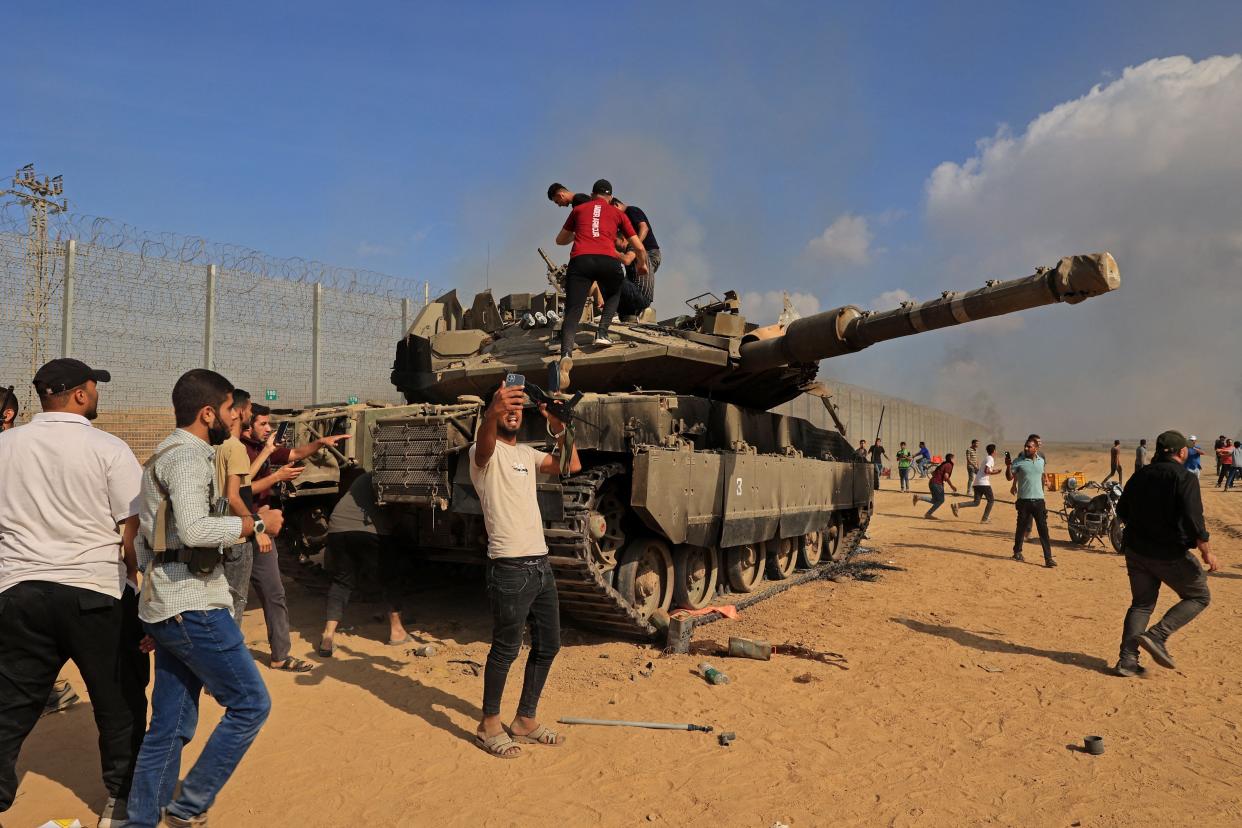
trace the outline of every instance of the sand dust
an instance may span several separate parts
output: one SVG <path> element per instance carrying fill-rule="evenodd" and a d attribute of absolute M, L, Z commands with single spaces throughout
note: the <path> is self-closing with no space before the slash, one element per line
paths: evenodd
<path fill-rule="evenodd" d="M 485 598 L 475 582 L 410 596 L 409 628 L 444 645 L 434 658 L 417 658 L 383 644 L 375 605 L 354 605 L 355 633 L 339 638 L 338 656 L 307 677 L 264 673 L 275 702 L 272 717 L 210 813 L 215 826 L 662 825 L 772 826 L 861 825 L 1129 826 L 1139 824 L 1242 825 L 1242 661 L 1242 492 L 1220 493 L 1205 478 L 1204 498 L 1223 571 L 1211 579 L 1213 605 L 1170 643 L 1180 670 L 1151 669 L 1147 679 L 1124 680 L 1109 675 L 1129 597 L 1122 559 L 1110 550 L 1071 548 L 1062 522 L 1052 520 L 1059 569 L 1010 561 L 1014 509 L 998 504 L 991 525 L 979 526 L 979 510 L 931 522 L 886 480 L 865 558 L 903 567 L 872 581 L 815 582 L 699 632 L 697 638 L 757 637 L 843 653 L 850 669 L 779 656 L 769 662 L 717 659 L 733 683 L 713 688 L 692 674 L 696 656 L 659 657 L 658 650 L 569 631 L 545 694 L 541 715 L 681 721 L 710 724 L 738 735 L 728 749 L 699 733 L 567 727 L 568 743 L 560 748 L 531 747 L 520 761 L 496 761 L 471 744 L 483 681 L 449 659 L 485 660 L 488 632 Z M 20 793 L 3 826 L 33 826 L 49 818 L 75 816 L 90 826 L 104 797 L 89 705 L 43 719 L 22 750 Z M 322 622 L 322 597 L 290 583 L 296 655 L 311 654 Z M 1049 445 L 1050 468 L 1103 474 L 1108 454 Z M 261 611 L 248 611 L 243 628 L 256 654 L 267 654 Z M 221 711 L 206 698 L 191 760 Z M 1088 733 L 1104 736 L 1107 753 L 1095 758 L 1073 749 Z M 506 713 L 516 704 L 519 679 L 510 681 Z M 654 660 L 650 678 L 638 671 Z"/>

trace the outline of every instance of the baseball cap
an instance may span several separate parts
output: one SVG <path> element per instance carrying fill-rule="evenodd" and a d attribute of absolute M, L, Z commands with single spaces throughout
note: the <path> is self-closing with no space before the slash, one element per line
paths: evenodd
<path fill-rule="evenodd" d="M 33 383 L 41 396 L 60 393 L 83 384 L 89 380 L 100 382 L 110 382 L 110 375 L 109 371 L 92 369 L 82 361 L 70 358 L 62 358 L 53 360 L 43 365 L 34 376 Z"/>
<path fill-rule="evenodd" d="M 613 190 L 610 181 L 603 179 L 599 179 L 594 184 L 592 188 L 592 193 L 596 195 L 605 195 L 612 196 Z"/>
<path fill-rule="evenodd" d="M 1157 437 L 1156 444 L 1156 452 L 1173 454 L 1188 446 L 1187 438 L 1179 432 L 1175 430 L 1169 430 L 1162 433 Z"/>

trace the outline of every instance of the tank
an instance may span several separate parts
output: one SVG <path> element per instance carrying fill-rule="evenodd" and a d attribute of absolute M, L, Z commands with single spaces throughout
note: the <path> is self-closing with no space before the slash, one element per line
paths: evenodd
<path fill-rule="evenodd" d="M 855 550 L 873 511 L 872 468 L 855 454 L 826 389 L 816 379 L 822 360 L 843 357 L 883 341 L 1051 304 L 1074 304 L 1119 288 L 1119 272 L 1111 254 L 1069 256 L 1024 278 L 986 282 L 981 288 L 876 312 L 848 306 L 763 326 L 748 322 L 735 292 L 695 297 L 681 316 L 657 322 L 653 314 L 614 322 L 610 348 L 593 345 L 595 326 L 586 315 L 576 343 L 572 375 L 573 435 L 584 466 L 581 473 L 539 480 L 538 497 L 563 612 L 571 622 L 606 635 L 651 638 L 665 629 L 669 610 L 752 604 L 822 572 Z M 467 454 L 485 401 L 509 373 L 524 374 L 528 384 L 547 386 L 558 350 L 564 269 L 546 259 L 549 290 L 494 299 L 490 292 L 479 293 L 465 309 L 452 291 L 427 304 L 398 344 L 391 379 L 409 404 L 376 419 L 364 437 L 378 501 L 401 511 L 411 551 L 431 559 L 484 563 L 486 537 L 479 500 L 470 483 Z M 835 429 L 769 410 L 802 394 L 817 395 L 832 416 Z M 551 448 L 542 416 L 526 416 L 520 441 Z"/>

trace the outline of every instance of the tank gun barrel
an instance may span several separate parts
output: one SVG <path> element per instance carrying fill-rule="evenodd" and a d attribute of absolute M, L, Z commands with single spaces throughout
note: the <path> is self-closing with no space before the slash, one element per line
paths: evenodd
<path fill-rule="evenodd" d="M 1055 303 L 1073 304 L 1117 289 L 1120 285 L 1119 269 L 1112 255 L 1106 252 L 1063 257 L 1055 268 L 1040 268 L 1030 276 L 1005 281 L 991 280 L 982 288 L 962 293 L 946 291 L 940 298 L 921 303 L 905 302 L 899 308 L 876 312 L 866 312 L 855 306 L 845 306 L 793 321 L 780 336 L 743 342 L 740 351 L 740 367 L 746 371 L 764 370 L 791 363 L 810 363 L 859 351 L 875 343 Z"/>

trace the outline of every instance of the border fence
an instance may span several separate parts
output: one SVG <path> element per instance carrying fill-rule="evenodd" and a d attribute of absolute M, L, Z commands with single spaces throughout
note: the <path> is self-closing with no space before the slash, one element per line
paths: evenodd
<path fill-rule="evenodd" d="M 103 391 L 98 426 L 125 439 L 141 459 L 174 427 L 169 394 L 176 379 L 189 368 L 209 366 L 261 401 L 280 408 L 354 401 L 401 402 L 389 379 L 395 344 L 429 298 L 443 291 L 429 283 L 295 258 L 279 259 L 248 249 L 181 235 L 148 233 L 112 220 L 65 213 L 47 216 L 45 239 L 19 204 L 0 204 L 0 386 L 14 385 L 21 404 L 20 421 L 26 421 L 38 408 L 30 380 L 39 365 L 56 356 L 73 356 L 111 372 L 112 380 Z M 850 441 L 873 440 L 882 408 L 885 412 L 881 435 L 891 456 L 902 439 L 913 449 L 923 439 L 934 453 L 963 452 L 973 436 L 985 443 L 999 436 L 982 424 L 870 390 L 828 380 Z M 819 399 L 803 396 L 776 410 L 833 427 Z"/>
<path fill-rule="evenodd" d="M 918 449 L 918 441 L 924 441 L 932 454 L 942 456 L 949 452 L 957 454 L 959 468 L 965 468 L 965 452 L 972 438 L 980 439 L 980 448 L 991 442 L 1003 444 L 1002 435 L 993 433 L 994 428 L 936 409 L 860 387 L 825 379 L 823 383 L 828 387 L 851 444 L 856 447 L 859 440 L 865 439 L 871 446 L 880 424 L 879 435 L 888 454 L 885 466 L 896 468 L 895 454 L 900 441 L 905 441 L 912 452 Z M 780 413 L 802 417 L 821 427 L 834 428 L 831 418 L 818 398 L 806 394 L 775 409 Z"/>
<path fill-rule="evenodd" d="M 396 343 L 428 297 L 440 292 L 429 283 L 298 259 L 279 259 L 255 251 L 175 234 L 150 234 L 111 220 L 70 214 L 48 216 L 45 240 L 17 203 L 0 205 L 0 384 L 15 386 L 24 422 L 38 409 L 30 379 L 38 365 L 57 356 L 73 356 L 111 372 L 112 380 L 103 390 L 97 425 L 124 438 L 143 459 L 173 426 L 169 394 L 177 377 L 190 368 L 207 367 L 220 372 L 259 401 L 277 407 L 298 407 L 317 402 L 400 401 L 388 379 Z"/>

